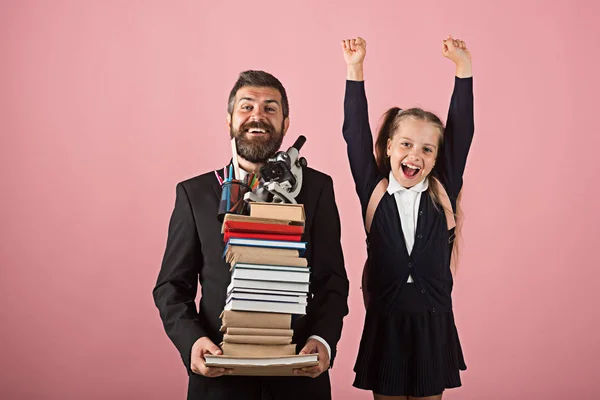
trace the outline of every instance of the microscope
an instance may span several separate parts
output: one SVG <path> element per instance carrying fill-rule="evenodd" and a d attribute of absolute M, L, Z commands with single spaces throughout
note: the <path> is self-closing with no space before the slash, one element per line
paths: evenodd
<path fill-rule="evenodd" d="M 303 180 L 302 173 L 302 167 L 306 166 L 308 161 L 303 157 L 299 157 L 299 151 L 307 139 L 301 134 L 295 142 L 286 152 L 282 151 L 277 152 L 272 158 L 268 159 L 266 163 L 260 170 L 261 181 L 258 188 L 253 192 L 249 192 L 244 195 L 245 202 L 259 202 L 288 203 L 297 204 L 295 199 L 301 189 Z"/>

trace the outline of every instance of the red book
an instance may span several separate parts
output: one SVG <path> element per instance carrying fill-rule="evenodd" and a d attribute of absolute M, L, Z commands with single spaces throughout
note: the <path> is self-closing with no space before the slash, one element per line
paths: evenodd
<path fill-rule="evenodd" d="M 265 240 L 290 241 L 297 242 L 301 242 L 301 235 L 281 234 L 271 233 L 249 232 L 242 232 L 236 231 L 226 230 L 224 234 L 224 242 L 227 243 L 230 238 L 260 239 Z"/>
<path fill-rule="evenodd" d="M 259 223 L 243 221 L 224 221 L 224 231 L 229 231 L 251 233 L 277 234 L 284 235 L 303 235 L 304 227 L 300 225 L 274 224 Z"/>

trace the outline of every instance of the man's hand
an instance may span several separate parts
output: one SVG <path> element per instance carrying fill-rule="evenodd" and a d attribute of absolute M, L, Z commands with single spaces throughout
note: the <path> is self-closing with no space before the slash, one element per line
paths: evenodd
<path fill-rule="evenodd" d="M 347 80 L 363 81 L 363 62 L 366 55 L 366 43 L 364 39 L 358 37 L 353 39 L 342 40 L 342 47 L 345 61 L 347 65 Z"/>
<path fill-rule="evenodd" d="M 314 378 L 318 377 L 322 373 L 328 369 L 330 365 L 330 361 L 327 349 L 319 340 L 313 339 L 309 339 L 306 343 L 304 347 L 299 354 L 311 354 L 318 353 L 319 365 L 313 367 L 309 367 L 294 369 L 294 374 L 298 376 L 308 376 Z"/>
<path fill-rule="evenodd" d="M 464 41 L 452 38 L 450 35 L 443 42 L 442 52 L 443 56 L 454 62 L 456 66 L 456 75 L 460 78 L 472 77 L 471 55 Z"/>
<path fill-rule="evenodd" d="M 191 350 L 191 369 L 194 373 L 208 377 L 218 377 L 224 375 L 232 374 L 232 369 L 228 369 L 212 367 L 207 367 L 205 364 L 204 354 L 218 355 L 222 355 L 222 350 L 212 342 L 209 338 L 205 336 L 197 340 L 194 344 Z"/>

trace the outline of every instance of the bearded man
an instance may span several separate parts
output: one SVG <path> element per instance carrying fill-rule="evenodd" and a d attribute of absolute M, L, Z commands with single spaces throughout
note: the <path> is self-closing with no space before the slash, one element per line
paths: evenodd
<path fill-rule="evenodd" d="M 222 340 L 220 315 L 224 307 L 230 278 L 229 268 L 222 257 L 224 246 L 220 223 L 217 218 L 221 190 L 219 180 L 214 170 L 177 184 L 175 205 L 171 216 L 165 252 L 153 295 L 166 332 L 180 354 L 189 376 L 188 399 L 286 399 L 332 399 L 328 369 L 333 366 L 344 317 L 347 313 L 348 283 L 340 242 L 340 219 L 335 201 L 332 178 L 309 167 L 303 167 L 303 186 L 295 200 L 304 205 L 306 218 L 302 241 L 309 242 L 305 254 L 311 274 L 306 315 L 291 321 L 298 353 L 319 353 L 319 366 L 295 370 L 295 376 L 281 377 L 232 376 L 230 370 L 205 366 L 204 354 L 223 354 L 218 345 Z M 231 138 L 235 139 L 241 178 L 251 172 L 258 173 L 262 165 L 278 151 L 289 126 L 289 104 L 285 89 L 277 78 L 263 71 L 246 71 L 241 73 L 229 96 L 227 120 Z M 195 300 L 199 283 L 201 287 L 201 299 L 198 308 Z M 221 180 L 225 177 L 218 171 Z"/>

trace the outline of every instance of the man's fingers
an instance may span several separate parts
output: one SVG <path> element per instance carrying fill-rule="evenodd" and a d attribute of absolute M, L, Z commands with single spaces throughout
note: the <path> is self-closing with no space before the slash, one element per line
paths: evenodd
<path fill-rule="evenodd" d="M 321 374 L 323 372 L 321 368 L 317 366 L 318 367 L 312 367 L 305 371 L 303 367 L 303 369 L 295 369 L 294 371 L 294 375 L 299 376 L 305 376 L 313 378 L 315 378 Z"/>

